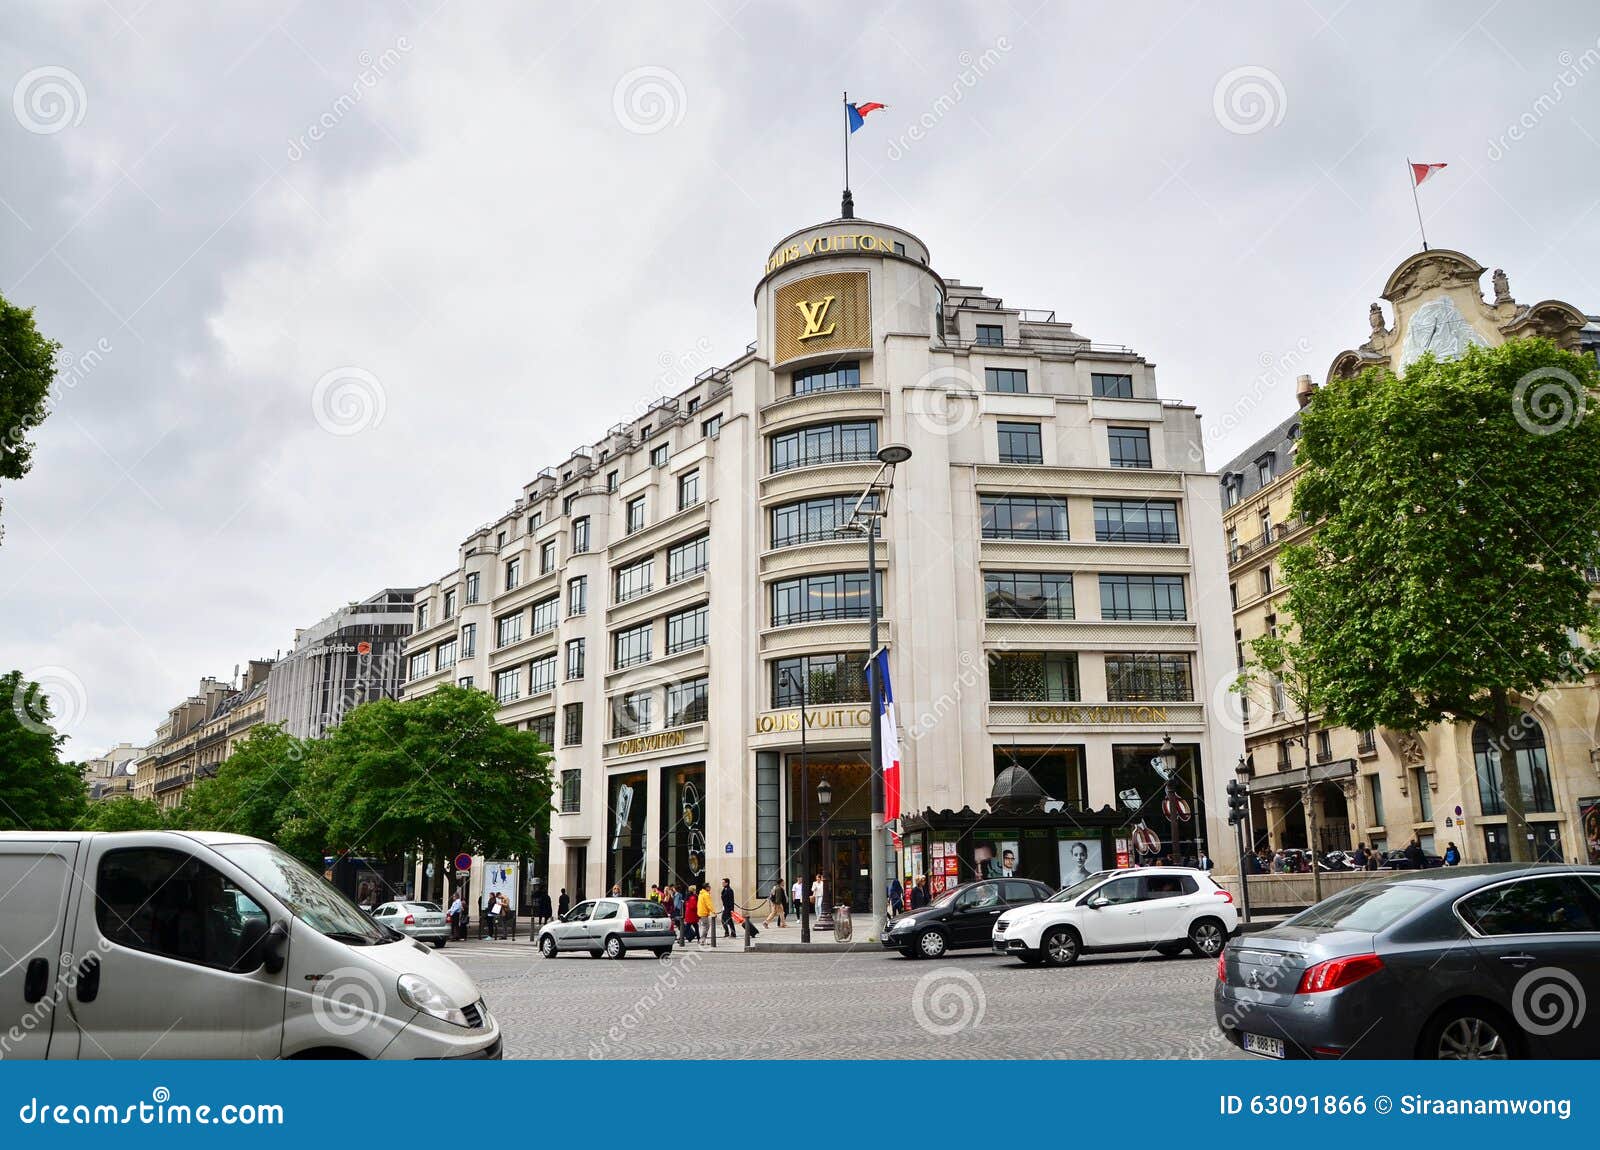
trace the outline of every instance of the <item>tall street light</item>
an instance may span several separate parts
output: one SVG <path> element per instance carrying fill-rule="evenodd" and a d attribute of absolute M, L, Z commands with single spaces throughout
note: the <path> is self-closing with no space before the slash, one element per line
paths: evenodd
<path fill-rule="evenodd" d="M 834 921 L 828 897 L 829 888 L 833 881 L 830 853 L 829 825 L 828 819 L 832 796 L 831 784 L 824 777 L 817 787 L 817 796 L 821 820 L 822 846 L 822 904 L 818 909 L 817 925 L 819 930 L 833 929 Z"/>
<path fill-rule="evenodd" d="M 1164 768 L 1165 796 L 1164 806 L 1169 819 L 1169 841 L 1172 858 L 1171 866 L 1183 865 L 1179 851 L 1179 813 L 1178 796 L 1174 781 L 1177 769 L 1177 760 L 1176 749 L 1168 734 L 1164 734 L 1163 741 L 1158 751 L 1158 756 Z"/>
<path fill-rule="evenodd" d="M 874 500 L 871 507 L 867 506 L 881 484 L 886 492 L 892 488 L 894 468 L 912 457 L 912 449 L 902 444 L 887 444 L 876 453 L 880 468 L 854 505 L 845 529 L 865 532 L 868 548 L 869 650 L 866 670 L 871 708 L 870 744 L 871 816 L 870 867 L 871 901 L 873 929 L 881 939 L 887 916 L 887 855 L 885 837 L 885 797 L 881 756 L 882 752 L 880 722 L 882 711 L 881 688 L 877 671 L 879 644 L 876 545 L 887 499 Z"/>
<path fill-rule="evenodd" d="M 809 797 L 807 730 L 808 720 L 806 688 L 800 677 L 785 668 L 784 675 L 799 693 L 801 734 L 799 801 L 799 843 L 796 849 L 796 856 L 800 870 L 801 897 L 800 918 L 802 943 L 809 943 L 811 939 L 810 901 L 811 897 L 811 880 L 806 851 L 809 841 L 806 815 Z"/>

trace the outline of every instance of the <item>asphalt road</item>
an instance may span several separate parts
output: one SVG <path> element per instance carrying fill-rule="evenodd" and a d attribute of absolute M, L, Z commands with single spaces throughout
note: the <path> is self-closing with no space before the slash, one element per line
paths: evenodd
<path fill-rule="evenodd" d="M 726 946 L 713 953 L 690 948 L 665 963 L 645 954 L 614 961 L 578 954 L 543 960 L 529 942 L 454 944 L 444 952 L 475 976 L 504 1033 L 506 1057 L 566 1059 L 890 1058 L 1243 1058 L 1217 1034 L 1210 1009 L 1215 963 L 1191 957 L 1127 956 L 1088 957 L 1071 969 L 1032 968 L 981 952 L 956 952 L 940 962 L 915 961 L 873 953 L 743 954 Z"/>

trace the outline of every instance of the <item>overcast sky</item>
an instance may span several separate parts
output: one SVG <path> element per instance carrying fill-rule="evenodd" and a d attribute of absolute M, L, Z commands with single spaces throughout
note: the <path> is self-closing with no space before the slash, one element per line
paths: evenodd
<path fill-rule="evenodd" d="M 80 363 L 39 435 L 33 474 L 0 488 L 0 660 L 49 684 L 78 758 L 125 739 L 139 744 L 200 678 L 288 647 L 294 630 L 384 586 L 427 582 L 449 569 L 464 534 L 507 508 L 531 475 L 706 367 L 732 360 L 755 335 L 751 293 L 770 245 L 791 230 L 838 214 L 842 91 L 890 105 L 855 136 L 852 174 L 859 215 L 907 227 L 930 244 L 935 269 L 1027 307 L 1052 309 L 1094 340 L 1132 345 L 1156 363 L 1162 393 L 1200 406 L 1214 468 L 1288 413 L 1298 372 L 1322 378 L 1334 354 L 1367 338 L 1367 308 L 1395 263 L 1419 246 L 1405 159 L 1450 163 L 1420 191 L 1431 242 L 1506 269 L 1519 300 L 1559 298 L 1600 313 L 1600 12 L 1584 3 L 1035 4 L 612 4 L 604 6 L 411 2 L 198 5 L 174 0 L 12 0 L 0 36 L 0 288 Z"/>

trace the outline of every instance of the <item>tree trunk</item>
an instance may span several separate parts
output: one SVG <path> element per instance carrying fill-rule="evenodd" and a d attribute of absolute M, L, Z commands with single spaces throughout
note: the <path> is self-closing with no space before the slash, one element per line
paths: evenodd
<path fill-rule="evenodd" d="M 1511 712 L 1506 690 L 1496 687 L 1490 693 L 1489 740 L 1491 763 L 1498 759 L 1502 794 L 1507 818 L 1506 828 L 1510 858 L 1514 862 L 1531 862 L 1534 857 L 1534 849 L 1524 809 L 1519 765 L 1511 729 Z"/>

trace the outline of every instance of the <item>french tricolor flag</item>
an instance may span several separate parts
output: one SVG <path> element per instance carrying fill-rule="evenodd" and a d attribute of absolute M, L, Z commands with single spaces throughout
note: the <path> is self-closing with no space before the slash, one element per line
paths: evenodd
<path fill-rule="evenodd" d="M 849 125 L 849 132 L 853 133 L 861 128 L 867 115 L 874 111 L 887 109 L 887 105 L 877 102 L 865 102 L 861 103 L 846 103 L 847 116 Z"/>
<path fill-rule="evenodd" d="M 878 716 L 884 789 L 884 818 L 886 823 L 894 823 L 901 815 L 901 751 L 896 721 L 887 649 L 880 649 L 875 656 L 881 703 L 881 710 Z"/>

